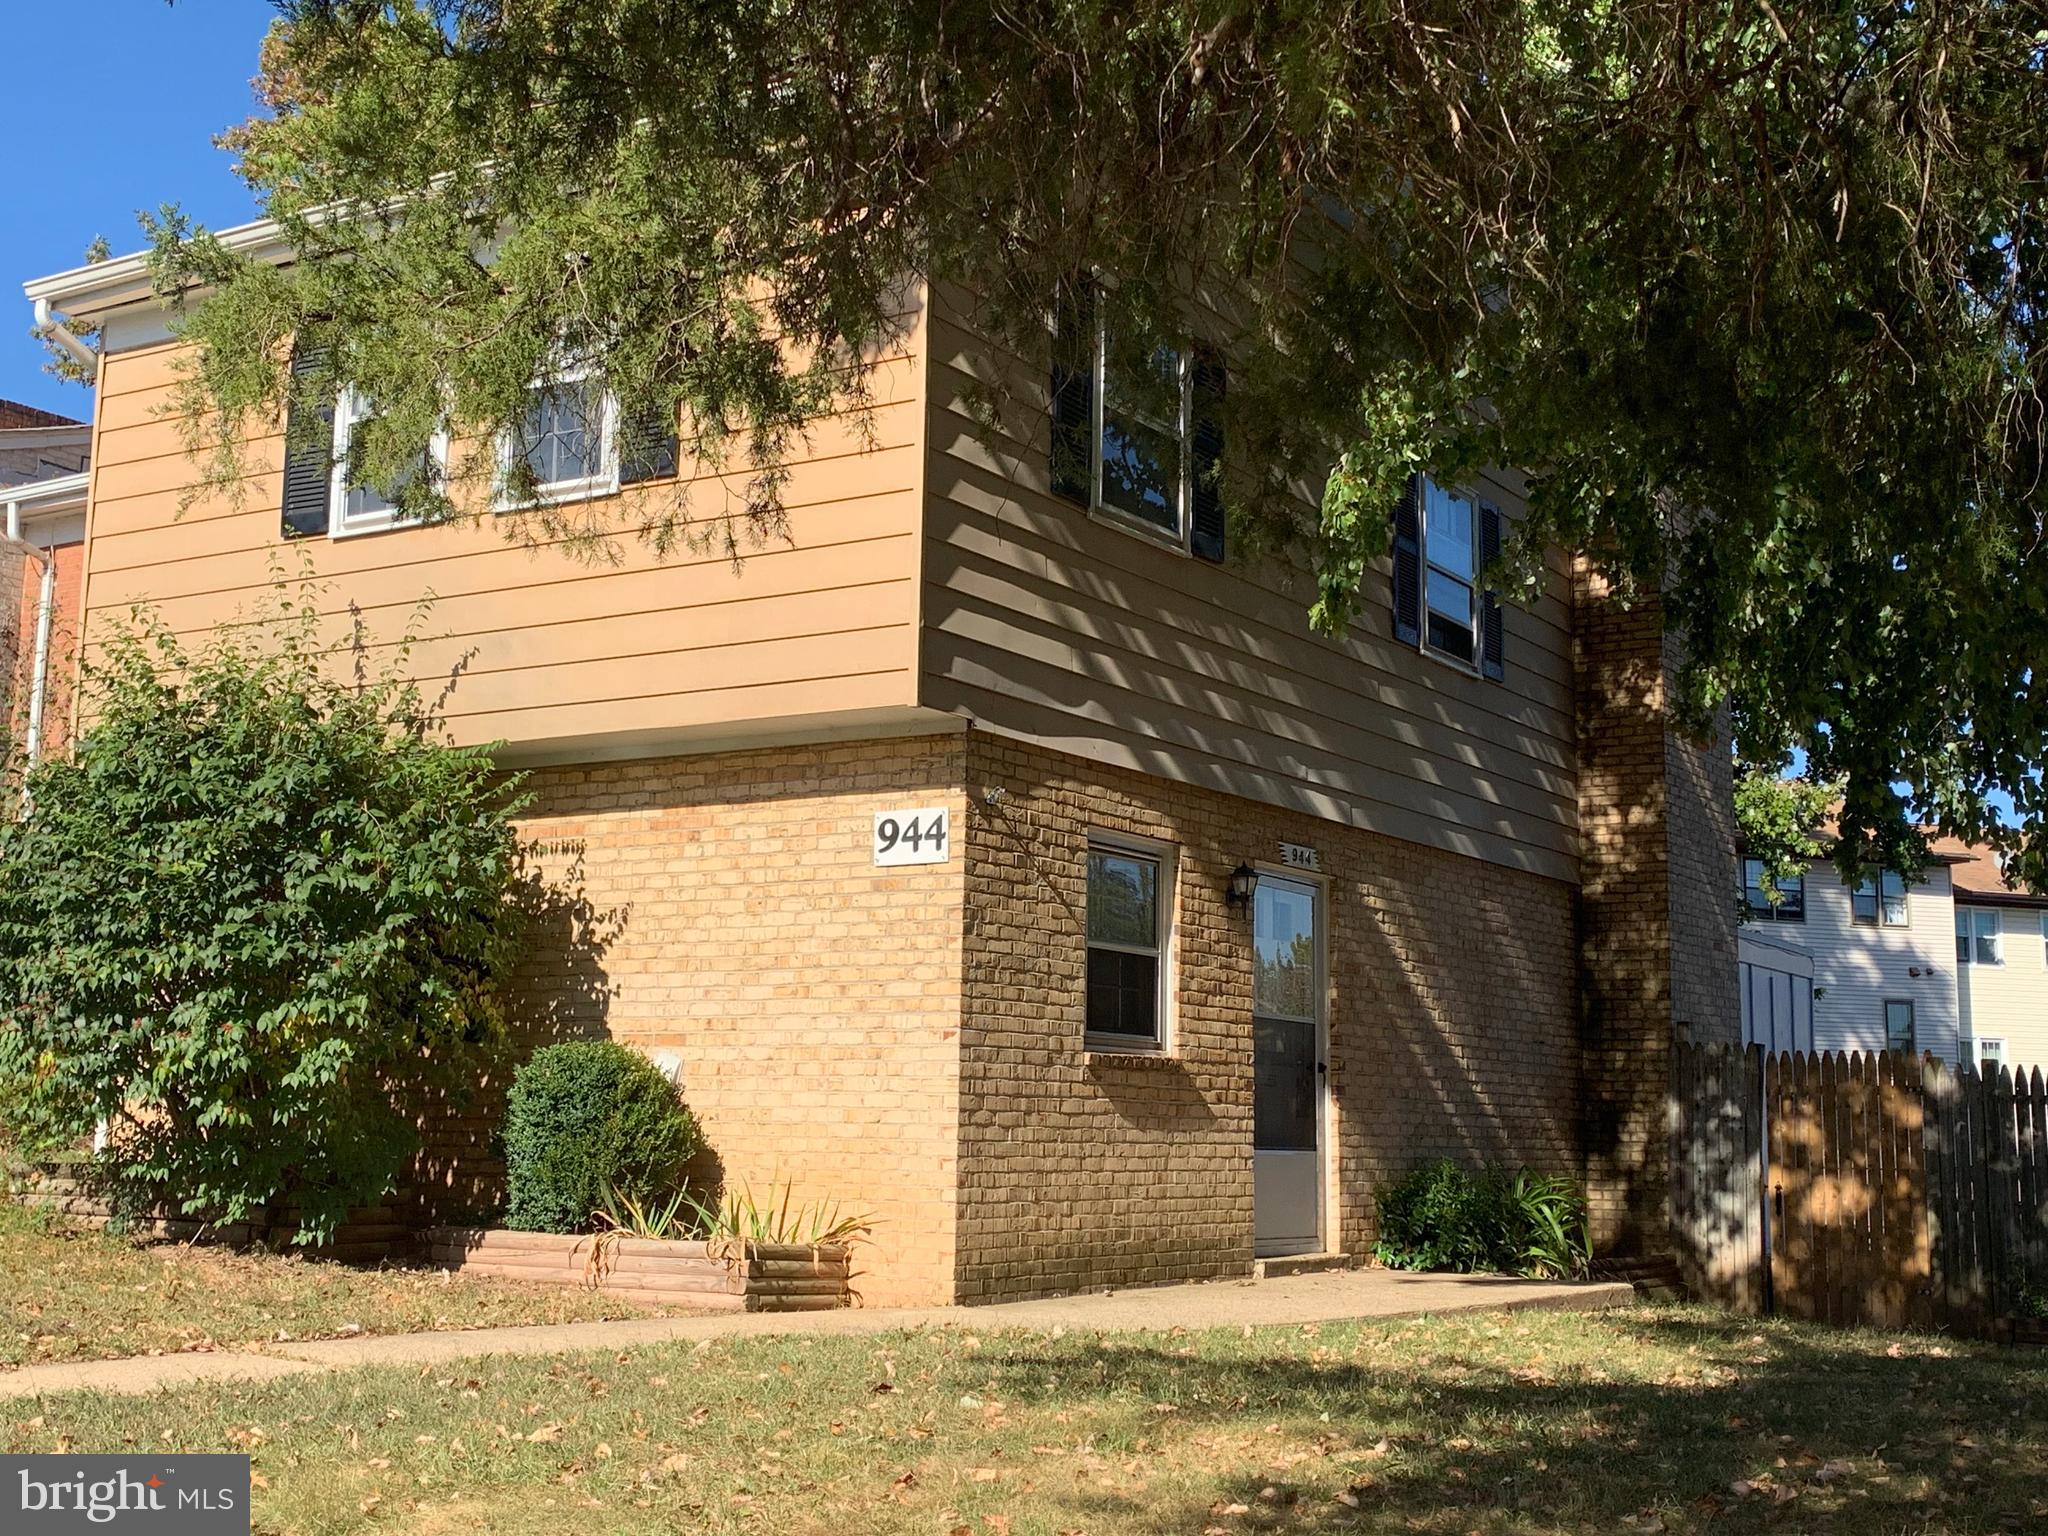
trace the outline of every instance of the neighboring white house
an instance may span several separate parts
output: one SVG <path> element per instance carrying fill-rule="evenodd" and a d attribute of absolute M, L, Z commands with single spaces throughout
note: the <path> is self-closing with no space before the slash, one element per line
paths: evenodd
<path fill-rule="evenodd" d="M 1994 853 L 1946 841 L 1936 846 L 1958 860 L 1950 867 L 1955 894 L 1954 928 L 1960 1023 L 1975 1060 L 2048 1071 L 2048 898 L 2009 888 Z"/>
<path fill-rule="evenodd" d="M 1961 1060 L 1962 1041 L 1955 953 L 1955 908 L 1948 855 L 1937 853 L 1917 880 L 1909 881 L 1890 871 L 1851 890 L 1827 860 L 1815 861 L 1802 880 L 1792 882 L 1775 909 L 1762 897 L 1755 861 L 1743 861 L 1744 895 L 1753 919 L 1741 930 L 1745 938 L 1766 939 L 1773 947 L 1801 950 L 1811 957 L 1811 1049 L 1870 1053 L 1886 1049 L 1931 1053 L 1951 1061 Z"/>

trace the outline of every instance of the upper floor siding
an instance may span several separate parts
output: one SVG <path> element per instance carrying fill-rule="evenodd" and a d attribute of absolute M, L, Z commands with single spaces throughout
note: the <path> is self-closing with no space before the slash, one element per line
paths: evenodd
<path fill-rule="evenodd" d="M 1577 880 L 1577 818 L 1571 605 L 1568 566 L 1554 556 L 1533 606 L 1504 605 L 1503 680 L 1441 660 L 1393 633 L 1389 562 L 1369 569 L 1354 621 L 1339 638 L 1314 634 L 1306 617 L 1315 592 L 1308 571 L 1278 561 L 1208 563 L 1051 494 L 1049 414 L 1023 409 L 1009 436 L 992 439 L 969 405 L 1003 367 L 1014 399 L 1045 399 L 1033 363 L 997 358 L 964 321 L 962 301 L 940 286 L 930 320 L 921 690 L 926 703 L 971 717 L 978 725 L 1111 764 L 1227 792 L 1554 878 Z M 1496 474 L 1472 489 L 1512 519 L 1521 505 L 1514 479 Z"/>
<path fill-rule="evenodd" d="M 920 316 L 875 376 L 871 443 L 844 420 L 818 423 L 783 489 L 788 525 L 734 562 L 719 545 L 657 553 L 637 531 L 675 494 L 674 482 L 628 489 L 596 512 L 621 531 L 600 547 L 547 539 L 524 517 L 489 515 L 377 532 L 286 538 L 281 525 L 284 437 L 281 423 L 245 441 L 241 485 L 179 510 L 199 472 L 167 410 L 174 394 L 177 344 L 166 341 L 108 353 L 100 364 L 98 452 L 91 487 L 83 621 L 89 646 L 146 605 L 185 641 L 262 611 L 282 580 L 293 593 L 309 577 L 338 639 L 358 620 L 373 648 L 389 647 L 416 626 L 412 671 L 434 692 L 446 686 L 445 721 L 461 743 L 504 742 L 513 760 L 557 760 L 664 750 L 781 730 L 864 729 L 905 718 L 916 706 L 917 569 L 923 426 Z M 742 510 L 747 475 L 701 475 L 681 487 L 693 522 Z"/>
<path fill-rule="evenodd" d="M 1281 563 L 1206 562 L 1140 538 L 1049 494 L 1046 434 L 992 441 L 968 413 L 968 384 L 992 366 L 989 351 L 945 306 L 918 306 L 902 341 L 876 374 L 871 446 L 848 422 L 820 422 L 785 487 L 787 532 L 732 561 L 716 549 L 658 554 L 628 531 L 604 557 L 531 537 L 523 519 L 488 517 L 371 533 L 285 539 L 280 526 L 282 425 L 247 441 L 241 495 L 211 495 L 179 511 L 198 473 L 168 407 L 177 346 L 158 335 L 103 357 L 82 607 L 88 645 L 145 604 L 188 641 L 259 610 L 276 585 L 310 575 L 337 636 L 358 620 L 375 646 L 395 643 L 427 597 L 413 669 L 434 692 L 447 683 L 446 722 L 459 742 L 504 742 L 509 761 L 569 761 L 834 734 L 881 734 L 973 726 L 1568 882 L 1578 879 L 1572 630 L 1568 567 L 1553 557 L 1534 605 L 1504 607 L 1502 680 L 1448 664 L 1393 636 L 1387 562 L 1369 572 L 1355 623 L 1337 639 L 1310 632 L 1308 573 Z M 687 486 L 690 516 L 705 519 L 741 505 L 745 476 L 705 475 Z M 1512 520 L 1521 506 L 1512 476 L 1495 475 L 1475 490 Z M 610 511 L 630 530 L 636 494 L 628 489 Z"/>

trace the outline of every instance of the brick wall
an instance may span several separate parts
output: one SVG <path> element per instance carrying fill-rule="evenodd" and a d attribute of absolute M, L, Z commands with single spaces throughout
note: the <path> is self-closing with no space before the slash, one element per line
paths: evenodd
<path fill-rule="evenodd" d="M 522 831 L 539 845 L 530 951 L 515 980 L 516 1027 L 526 1043 L 608 1034 L 677 1064 L 684 1098 L 703 1124 L 710 1150 L 697 1174 L 766 1190 L 771 1180 L 789 1180 L 798 1199 L 830 1199 L 878 1218 L 856 1287 L 870 1304 L 943 1302 L 952 1299 L 962 862 L 879 870 L 871 865 L 872 813 L 907 806 L 948 806 L 963 823 L 961 738 L 935 737 L 545 769 L 534 774 Z M 496 1195 L 485 1146 L 499 1085 L 492 1085 L 465 1118 L 445 1122 L 421 1172 L 423 1216 L 465 1216 Z"/>
<path fill-rule="evenodd" d="M 1252 1260 L 1250 921 L 1223 901 L 1229 872 L 1242 860 L 1273 859 L 1282 840 L 1317 847 L 1329 882 L 1330 1084 L 1337 1153 L 1330 1222 L 1334 1244 L 1361 1256 L 1372 1244 L 1373 1189 L 1387 1178 L 1438 1154 L 1577 1172 L 1573 901 L 1567 886 L 1227 796 L 1102 767 L 978 731 L 970 735 L 965 1004 L 960 1065 L 959 1293 L 962 1301 L 1243 1274 Z M 1092 1059 L 1084 1050 L 1085 851 L 1091 829 L 1153 839 L 1176 846 L 1177 1015 L 1169 1060 Z M 992 785 L 1005 793 L 993 808 L 981 798 Z"/>
<path fill-rule="evenodd" d="M 1597 1252 L 1662 1252 L 1669 1242 L 1667 1107 L 1672 1038 L 1681 1025 L 1703 1040 L 1739 1037 L 1734 902 L 1732 771 L 1725 734 L 1701 746 L 1671 732 L 1671 688 L 1683 651 L 1664 631 L 1662 604 L 1651 598 L 1626 607 L 1582 559 L 1574 573 L 1581 863 L 1579 958 L 1588 1193 Z"/>

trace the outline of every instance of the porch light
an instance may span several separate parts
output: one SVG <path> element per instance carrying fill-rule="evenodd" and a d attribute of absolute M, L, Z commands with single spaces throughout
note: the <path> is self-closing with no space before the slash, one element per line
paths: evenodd
<path fill-rule="evenodd" d="M 1229 907 L 1238 911 L 1249 911 L 1259 878 L 1257 871 L 1247 863 L 1241 862 L 1230 875 L 1226 892 L 1226 900 Z"/>

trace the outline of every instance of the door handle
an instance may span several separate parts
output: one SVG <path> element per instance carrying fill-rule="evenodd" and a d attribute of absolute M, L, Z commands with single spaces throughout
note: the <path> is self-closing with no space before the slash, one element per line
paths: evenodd
<path fill-rule="evenodd" d="M 1316 1065 L 1317 1072 L 1322 1075 L 1327 1075 L 1328 1069 L 1327 1063 L 1319 1061 Z"/>

